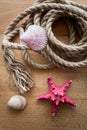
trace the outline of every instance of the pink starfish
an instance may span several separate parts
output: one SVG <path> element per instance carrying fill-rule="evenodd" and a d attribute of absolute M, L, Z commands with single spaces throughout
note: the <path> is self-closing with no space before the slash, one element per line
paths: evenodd
<path fill-rule="evenodd" d="M 70 104 L 74 106 L 77 106 L 77 104 L 69 98 L 66 96 L 66 92 L 72 82 L 73 81 L 69 80 L 61 87 L 56 87 L 56 86 L 51 78 L 52 77 L 48 77 L 48 82 L 50 89 L 48 93 L 38 97 L 37 99 L 48 99 L 52 101 L 52 116 L 55 116 L 57 110 L 57 106 L 58 106 L 60 102 L 65 102 Z"/>

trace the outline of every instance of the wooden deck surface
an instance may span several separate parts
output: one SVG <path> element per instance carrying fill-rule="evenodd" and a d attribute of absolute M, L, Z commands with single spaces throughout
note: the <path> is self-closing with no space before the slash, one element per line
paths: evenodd
<path fill-rule="evenodd" d="M 31 90 L 31 91 L 23 95 L 27 98 L 28 104 L 25 110 L 18 112 L 20 111 L 15 111 L 8 108 L 7 103 L 7 102 L 9 98 L 17 93 L 14 82 L 13 83 L 12 77 L 6 67 L 6 65 L 3 59 L 2 54 L 1 45 L 0 47 L 0 130 L 87 130 L 87 67 L 84 68 L 77 71 L 65 71 L 61 69 L 56 68 L 49 70 L 39 70 L 31 68 L 32 73 L 34 81 L 35 81 L 35 85 Z M 61 85 L 67 80 L 72 78 L 73 82 L 67 93 L 68 96 L 72 99 L 78 104 L 77 108 L 73 108 L 72 106 L 65 104 L 61 104 L 59 105 L 57 115 L 54 117 L 51 116 L 51 103 L 48 101 L 37 101 L 36 97 L 48 91 L 48 87 L 47 80 L 48 75 L 52 76 L 54 80 L 57 85 Z M 1 42 L 3 35 L 5 29 L 12 20 L 20 12 L 33 4 L 34 0 L 0 0 L 0 42 Z M 55 31 L 57 37 L 62 40 L 65 41 L 68 39 L 66 26 L 62 23 L 63 24 L 59 23 L 56 31 L 56 23 L 54 26 L 54 33 Z M 43 61 L 43 63 L 47 62 L 43 57 L 33 52 L 31 52 L 31 54 L 34 59 L 39 62 Z M 17 58 L 21 59 L 22 63 L 23 61 L 20 50 L 15 52 Z M 75 0 L 75 1 L 83 4 L 87 4 L 87 0 Z"/>

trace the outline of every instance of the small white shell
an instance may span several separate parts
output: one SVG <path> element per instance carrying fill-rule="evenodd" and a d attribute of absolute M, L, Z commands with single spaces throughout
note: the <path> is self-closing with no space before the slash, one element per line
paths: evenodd
<path fill-rule="evenodd" d="M 18 95 L 14 95 L 16 96 L 13 96 L 9 99 L 8 104 L 8 106 L 14 109 L 20 110 L 24 109 L 26 105 L 26 101 L 25 97 Z"/>
<path fill-rule="evenodd" d="M 38 51 L 42 49 L 46 46 L 48 38 L 47 40 L 47 36 L 46 33 L 44 29 L 45 28 L 40 27 L 42 26 L 36 25 L 32 25 L 30 26 L 29 26 L 27 30 L 23 33 L 22 34 L 20 38 L 21 42 L 25 43 L 25 44 L 31 48 L 33 50 Z"/>

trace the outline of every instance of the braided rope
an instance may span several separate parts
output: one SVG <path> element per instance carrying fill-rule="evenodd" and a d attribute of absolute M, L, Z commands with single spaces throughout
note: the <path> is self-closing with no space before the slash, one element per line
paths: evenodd
<path fill-rule="evenodd" d="M 6 30 L 4 34 L 4 37 L 2 43 L 3 56 L 9 68 L 13 73 L 14 80 L 16 85 L 21 93 L 29 90 L 34 84 L 31 74 L 26 68 L 19 60 L 15 59 L 13 52 L 11 49 L 17 49 L 22 50 L 22 54 L 24 58 L 27 63 L 35 68 L 42 69 L 48 69 L 53 67 L 56 66 L 69 69 L 76 69 L 83 66 L 87 65 L 87 28 L 87 6 L 84 6 L 80 4 L 78 4 L 72 1 L 66 0 L 44 0 L 46 1 L 41 0 L 37 0 L 32 7 L 28 8 L 19 14 L 9 25 Z M 42 26 L 46 31 L 48 38 L 49 42 L 46 47 L 42 50 L 38 52 L 38 53 L 42 55 L 50 61 L 50 63 L 48 64 L 40 64 L 35 62 L 30 56 L 28 52 L 31 49 L 25 45 L 21 45 L 17 43 L 13 43 L 12 40 L 15 36 L 19 34 L 20 27 L 27 29 L 28 26 L 32 25 L 33 24 L 34 24 Z M 52 31 L 52 25 L 54 21 L 60 19 L 60 18 L 64 18 L 64 22 L 65 21 L 68 28 L 70 37 L 68 45 L 63 43 L 57 39 L 54 35 Z M 30 17 L 26 18 L 25 22 L 18 26 L 18 24 L 23 18 L 27 17 L 28 16 Z M 77 34 L 81 38 L 77 44 L 76 39 Z"/>

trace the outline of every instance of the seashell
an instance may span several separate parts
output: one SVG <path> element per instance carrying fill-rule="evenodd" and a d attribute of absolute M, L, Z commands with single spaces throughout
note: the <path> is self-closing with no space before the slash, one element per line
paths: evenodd
<path fill-rule="evenodd" d="M 25 44 L 31 48 L 33 50 L 38 51 L 42 49 L 46 46 L 48 38 L 47 40 L 47 36 L 46 33 L 44 29 L 45 28 L 40 27 L 42 26 L 36 25 L 32 25 L 30 26 L 29 26 L 27 30 L 23 33 L 22 34 L 20 37 L 21 42 L 25 43 Z"/>
<path fill-rule="evenodd" d="M 18 95 L 14 95 L 16 96 L 13 96 L 9 99 L 8 104 L 8 106 L 14 109 L 20 110 L 24 109 L 26 105 L 26 101 L 25 97 Z"/>

